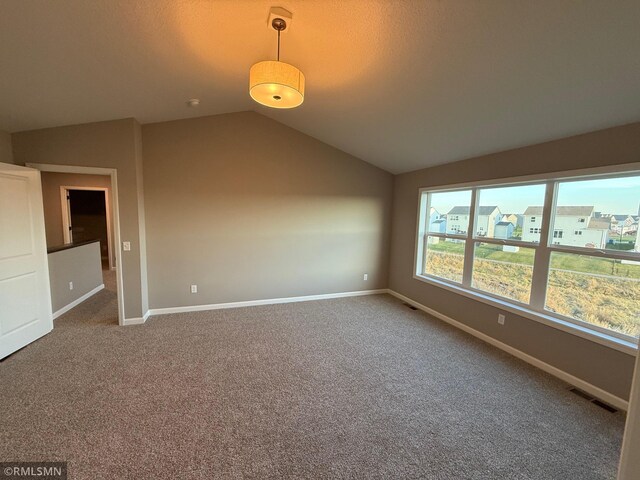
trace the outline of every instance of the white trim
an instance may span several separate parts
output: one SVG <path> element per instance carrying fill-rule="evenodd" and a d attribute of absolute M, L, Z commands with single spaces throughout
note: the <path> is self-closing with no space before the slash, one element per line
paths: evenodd
<path fill-rule="evenodd" d="M 514 301 L 502 300 L 487 294 L 478 292 L 437 279 L 418 275 L 413 275 L 414 279 L 448 290 L 466 297 L 518 315 L 554 328 L 580 337 L 611 348 L 634 357 L 638 355 L 638 346 L 633 342 L 596 330 L 596 326 L 580 326 L 576 320 L 565 320 L 552 315 L 547 315 L 516 304 Z"/>
<path fill-rule="evenodd" d="M 70 209 L 70 204 L 65 187 L 61 186 L 60 185 L 61 207 L 62 226 L 63 232 L 63 241 L 65 244 L 73 242 L 72 233 L 70 227 L 70 220 L 71 216 Z"/>
<path fill-rule="evenodd" d="M 119 325 L 124 325 L 125 316 L 124 307 L 124 296 L 122 258 L 121 252 L 119 247 L 121 244 L 120 225 L 119 200 L 117 174 L 117 169 L 113 168 L 92 167 L 65 165 L 59 165 L 35 163 L 26 163 L 26 166 L 42 171 L 60 173 L 72 173 L 102 175 L 110 175 L 111 185 L 111 202 L 114 225 L 114 229 L 115 245 L 113 251 L 115 256 L 118 312 L 118 321 Z"/>
<path fill-rule="evenodd" d="M 42 171 L 58 173 L 76 173 L 81 174 L 104 175 L 111 175 L 116 169 L 111 168 L 65 165 L 60 165 L 36 163 L 25 163 L 26 166 Z"/>
<path fill-rule="evenodd" d="M 141 317 L 136 317 L 132 318 L 124 319 L 123 325 L 126 326 L 133 325 L 137 325 L 144 324 L 151 314 L 151 310 L 149 310 Z"/>
<path fill-rule="evenodd" d="M 254 300 L 214 304 L 210 304 L 174 307 L 151 309 L 149 311 L 150 315 L 162 315 L 176 313 L 225 309 L 266 305 L 290 303 L 349 297 L 389 293 L 387 289 L 377 289 L 375 290 L 367 290 L 314 295 Z"/>
<path fill-rule="evenodd" d="M 53 318 L 54 320 L 65 313 L 86 300 L 100 291 L 104 288 L 104 284 L 101 284 L 72 302 L 53 313 Z"/>
<path fill-rule="evenodd" d="M 122 324 L 124 326 L 137 325 L 144 324 L 146 320 L 144 317 L 135 317 L 131 318 L 125 318 Z"/>
<path fill-rule="evenodd" d="M 627 401 L 585 381 L 519 350 L 495 339 L 433 309 L 419 303 L 401 294 L 389 289 L 387 293 L 421 310 L 430 315 L 439 319 L 476 337 L 562 380 L 586 392 L 619 409 L 627 411 L 628 407 Z"/>

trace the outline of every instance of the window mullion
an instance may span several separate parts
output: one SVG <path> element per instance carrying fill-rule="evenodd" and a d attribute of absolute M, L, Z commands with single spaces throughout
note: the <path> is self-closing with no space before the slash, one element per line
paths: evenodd
<path fill-rule="evenodd" d="M 417 222 L 417 235 L 418 239 L 414 260 L 415 270 L 419 275 L 424 273 L 427 237 L 429 228 L 431 194 L 419 193 L 419 204 Z"/>
<path fill-rule="evenodd" d="M 478 192 L 476 188 L 472 188 L 469 215 L 469 224 L 467 230 L 467 236 L 465 246 L 464 264 L 462 285 L 466 287 L 470 287 L 472 282 L 473 254 L 474 256 L 474 243 L 473 238 L 477 215 L 476 211 L 477 209 L 477 200 Z"/>
<path fill-rule="evenodd" d="M 532 280 L 532 287 L 530 299 L 530 303 L 533 308 L 540 311 L 544 310 L 549 270 L 551 250 L 548 247 L 555 215 L 555 211 L 557 187 L 557 182 L 547 182 L 546 187 L 545 200 L 543 210 L 543 214 L 540 237 L 540 242 L 536 249 L 534 260 L 534 266 Z"/>

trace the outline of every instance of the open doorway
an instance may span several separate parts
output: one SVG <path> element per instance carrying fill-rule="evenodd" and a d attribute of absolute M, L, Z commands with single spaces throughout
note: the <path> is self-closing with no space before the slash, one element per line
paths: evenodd
<path fill-rule="evenodd" d="M 111 210 L 109 200 L 109 188 L 84 186 L 65 186 L 60 187 L 62 211 L 62 223 L 64 243 L 81 243 L 96 239 L 100 240 L 100 248 L 102 264 L 105 269 L 115 270 L 115 262 L 113 251 L 111 225 Z"/>
<path fill-rule="evenodd" d="M 124 298 L 122 272 L 122 259 L 118 246 L 120 242 L 117 173 L 115 169 L 96 167 L 72 166 L 41 164 L 27 164 L 41 171 L 42 190 L 52 301 L 53 320 L 73 310 L 75 306 L 85 302 L 95 295 L 100 295 L 90 301 L 99 305 L 102 316 L 100 322 L 124 325 Z M 63 322 L 71 321 L 75 318 L 72 312 L 64 317 Z"/>

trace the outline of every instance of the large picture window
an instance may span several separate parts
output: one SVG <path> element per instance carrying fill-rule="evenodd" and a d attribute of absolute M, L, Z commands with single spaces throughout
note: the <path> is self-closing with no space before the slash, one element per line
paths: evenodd
<path fill-rule="evenodd" d="M 626 340 L 637 340 L 640 334 L 640 179 L 639 172 L 613 175 L 588 176 L 550 180 L 444 189 L 421 189 L 416 272 L 418 277 L 446 284 L 531 311 Z"/>

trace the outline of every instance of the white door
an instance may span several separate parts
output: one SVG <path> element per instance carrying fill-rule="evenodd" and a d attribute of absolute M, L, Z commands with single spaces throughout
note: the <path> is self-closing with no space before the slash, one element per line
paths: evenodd
<path fill-rule="evenodd" d="M 51 331 L 53 327 L 52 319 L 50 290 L 40 175 L 39 170 L 0 163 L 0 359 L 5 357 Z"/>

